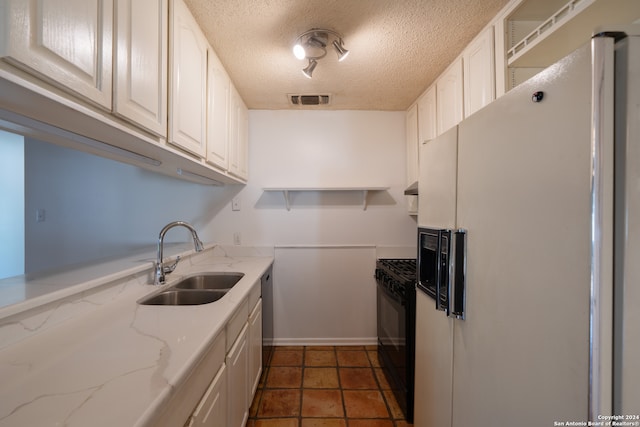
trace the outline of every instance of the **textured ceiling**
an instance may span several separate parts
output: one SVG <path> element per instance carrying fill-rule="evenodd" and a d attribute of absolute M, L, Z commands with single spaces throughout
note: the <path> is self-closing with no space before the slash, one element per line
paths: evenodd
<path fill-rule="evenodd" d="M 310 108 L 372 110 L 405 110 L 460 53 L 473 38 L 500 10 L 509 0 L 185 0 L 226 69 L 249 109 L 275 109 L 300 108 L 289 105 L 287 94 L 332 94 L 331 106 Z M 298 35 L 312 28 L 326 28 L 342 34 L 346 48 L 350 51 L 349 57 L 339 64 L 334 49 L 328 49 L 327 56 L 320 60 L 311 80 L 300 73 L 307 63 L 293 57 L 292 47 Z"/>

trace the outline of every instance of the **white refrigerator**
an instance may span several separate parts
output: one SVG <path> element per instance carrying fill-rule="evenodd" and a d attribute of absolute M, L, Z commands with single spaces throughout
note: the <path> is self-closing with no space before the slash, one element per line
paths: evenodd
<path fill-rule="evenodd" d="M 604 421 L 611 415 L 627 416 L 633 424 L 640 413 L 640 85 L 640 29 L 628 27 L 622 32 L 600 37 L 513 90 L 434 140 L 424 142 L 420 147 L 419 226 L 467 230 L 465 320 L 455 319 L 436 309 L 434 299 L 417 290 L 416 338 L 415 427 L 454 427 L 512 425 L 535 427 Z"/>

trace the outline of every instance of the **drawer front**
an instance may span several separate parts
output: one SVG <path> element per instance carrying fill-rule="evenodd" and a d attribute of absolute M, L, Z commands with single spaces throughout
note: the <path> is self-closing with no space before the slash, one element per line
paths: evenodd
<path fill-rule="evenodd" d="M 238 335 L 247 322 L 249 314 L 249 308 L 248 301 L 246 298 L 238 307 L 235 312 L 232 316 L 226 327 L 226 351 L 228 352 L 231 347 L 235 341 Z"/>
<path fill-rule="evenodd" d="M 258 301 L 261 296 L 261 284 L 260 280 L 259 280 L 255 282 L 255 283 L 249 294 L 248 301 L 248 306 L 252 312 L 255 307 Z"/>

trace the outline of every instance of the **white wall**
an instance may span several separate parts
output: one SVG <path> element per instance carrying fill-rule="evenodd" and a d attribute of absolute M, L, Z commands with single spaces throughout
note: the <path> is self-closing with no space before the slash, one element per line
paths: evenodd
<path fill-rule="evenodd" d="M 416 222 L 408 214 L 403 191 L 406 185 L 404 112 L 352 111 L 250 111 L 250 177 L 248 185 L 239 193 L 240 211 L 232 211 L 230 203 L 223 208 L 212 223 L 213 234 L 219 241 L 232 243 L 234 233 L 240 233 L 243 245 L 275 245 L 274 288 L 274 331 L 276 344 L 374 343 L 376 338 L 375 281 L 373 277 L 377 246 L 415 247 Z M 288 187 L 349 187 L 358 186 L 391 187 L 388 191 L 371 195 L 367 210 L 362 210 L 362 193 L 301 193 L 293 195 L 291 211 L 287 211 L 282 193 L 264 193 L 262 187 Z"/>
<path fill-rule="evenodd" d="M 203 241 L 211 241 L 213 237 L 206 231 L 218 208 L 217 203 L 226 203 L 225 194 L 233 190 L 195 184 L 149 172 L 139 168 L 77 151 L 26 138 L 25 145 L 26 272 L 29 273 L 133 252 L 142 248 L 153 248 L 162 227 L 171 221 L 183 219 L 196 227 Z M 174 229 L 167 234 L 167 241 L 190 241 L 190 235 L 186 230 Z M 35 209 L 45 209 L 45 222 L 35 222 Z"/>
<path fill-rule="evenodd" d="M 35 141 L 28 140 L 26 169 L 27 269 L 32 271 L 115 255 L 155 245 L 159 230 L 168 222 L 179 219 L 191 222 L 205 241 L 232 245 L 237 232 L 245 246 L 275 246 L 274 293 L 274 331 L 276 344 L 373 343 L 376 339 L 375 281 L 373 277 L 376 257 L 382 247 L 400 247 L 410 256 L 414 255 L 416 222 L 408 213 L 403 191 L 406 185 L 404 113 L 371 111 L 250 111 L 249 183 L 245 186 L 211 187 L 185 182 L 105 159 Z M 262 187 L 312 187 L 375 186 L 390 189 L 370 196 L 368 209 L 362 210 L 362 193 L 301 193 L 292 198 L 292 209 L 287 212 L 282 194 L 263 192 Z M 35 209 L 46 209 L 46 221 L 40 224 L 30 220 Z M 188 241 L 188 233 L 178 230 L 167 236 L 170 240 Z M 240 211 L 231 211 L 231 200 L 236 195 L 240 203 Z"/>
<path fill-rule="evenodd" d="M 241 211 L 232 212 L 230 204 L 220 211 L 213 225 L 213 234 L 218 241 L 232 243 L 234 231 L 241 233 L 242 244 L 251 245 L 365 244 L 395 246 L 414 245 L 416 222 L 407 213 L 404 191 L 406 184 L 404 112 L 354 111 L 273 111 L 251 110 L 250 115 L 249 183 L 239 194 Z M 331 187 L 372 186 L 391 187 L 388 191 L 371 195 L 368 210 L 362 211 L 362 193 L 345 194 L 305 193 L 293 194 L 291 211 L 286 210 L 283 195 L 279 193 L 264 193 L 262 187 Z"/>
<path fill-rule="evenodd" d="M 2 197 L 0 212 L 0 262 L 0 279 L 23 274 L 25 262 L 24 234 L 25 230 L 24 223 L 24 137 L 0 131 L 0 193 Z"/>

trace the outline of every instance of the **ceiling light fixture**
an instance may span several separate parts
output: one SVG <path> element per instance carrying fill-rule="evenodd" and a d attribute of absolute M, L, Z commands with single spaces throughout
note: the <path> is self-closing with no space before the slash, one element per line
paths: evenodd
<path fill-rule="evenodd" d="M 344 46 L 344 43 L 341 35 L 335 31 L 324 29 L 311 29 L 299 35 L 293 48 L 293 52 L 295 57 L 300 60 L 308 59 L 308 65 L 302 71 L 306 77 L 311 78 L 313 72 L 317 65 L 317 61 L 325 57 L 327 53 L 326 48 L 331 38 L 333 38 L 332 44 L 334 47 L 338 56 L 338 61 L 342 61 L 348 56 L 349 52 Z"/>
<path fill-rule="evenodd" d="M 308 66 L 303 69 L 302 71 L 304 75 L 308 78 L 312 78 L 312 74 L 315 69 L 317 65 L 317 61 L 314 59 L 309 59 L 309 61 Z"/>

